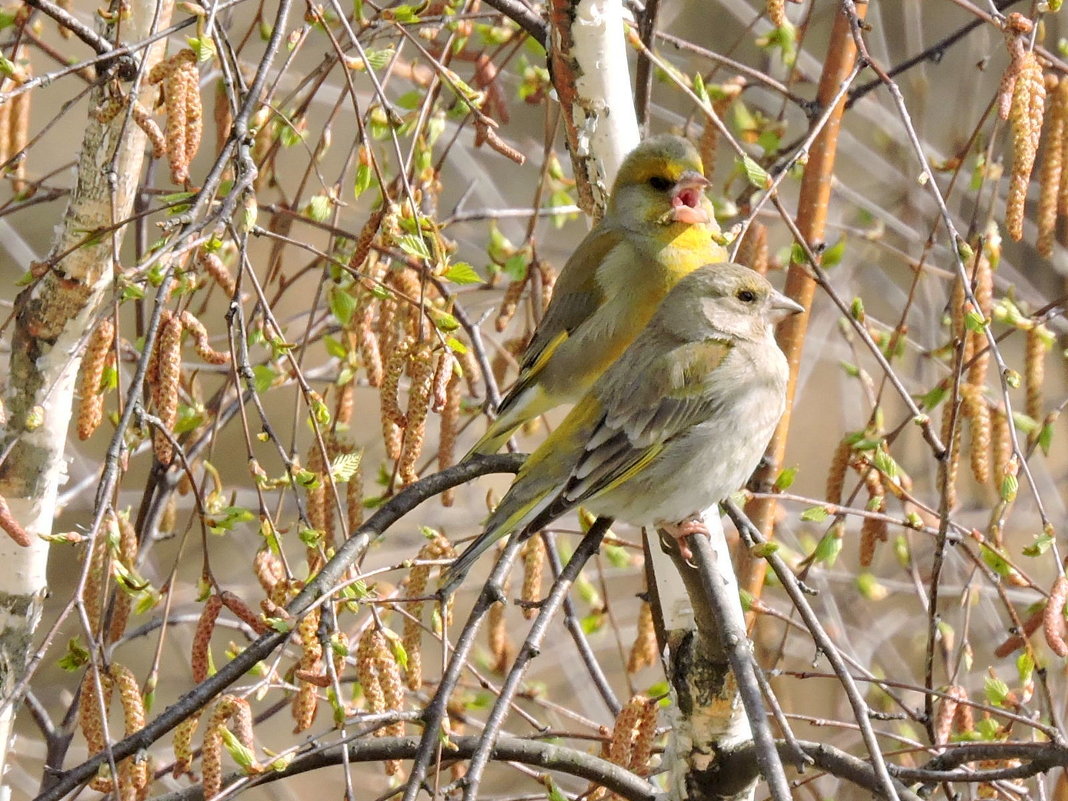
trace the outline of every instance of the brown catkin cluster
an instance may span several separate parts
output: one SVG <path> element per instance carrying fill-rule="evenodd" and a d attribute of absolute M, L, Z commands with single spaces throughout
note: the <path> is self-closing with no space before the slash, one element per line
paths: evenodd
<path fill-rule="evenodd" d="M 535 276 L 540 280 L 541 307 L 540 312 L 543 316 L 551 302 L 558 277 L 556 270 L 544 259 L 536 258 L 532 265 Z"/>
<path fill-rule="evenodd" d="M 218 365 L 229 363 L 229 355 L 216 351 L 210 346 L 207 331 L 197 318 L 188 311 L 175 313 L 165 309 L 161 314 L 155 346 L 150 357 L 145 379 L 150 389 L 156 414 L 162 425 L 162 430 L 157 430 L 154 435 L 154 447 L 157 459 L 164 465 L 168 465 L 173 461 L 174 452 L 170 437 L 166 432 L 173 432 L 177 417 L 181 376 L 181 345 L 183 333 L 188 330 L 192 335 L 196 352 L 206 362 Z"/>
<path fill-rule="evenodd" d="M 992 448 L 994 476 L 996 481 L 1000 481 L 1006 473 L 1013 451 L 1009 421 L 1003 407 L 997 407 L 991 411 Z"/>
<path fill-rule="evenodd" d="M 1025 30 L 1031 27 L 1031 22 L 1016 12 L 1010 14 L 1006 30 L 1006 40 L 1011 60 L 1002 79 L 999 101 L 999 115 L 1010 122 L 1012 137 L 1013 161 L 1006 207 L 1006 227 L 1010 236 L 1018 242 L 1022 237 L 1024 209 L 1027 189 L 1038 149 L 1045 106 L 1046 90 L 1042 69 L 1034 52 L 1025 47 Z"/>
<path fill-rule="evenodd" d="M 406 685 L 413 690 L 419 690 L 422 685 L 422 643 L 423 627 L 422 622 L 425 603 L 421 600 L 414 600 L 407 606 L 408 616 L 404 617 L 402 643 L 408 658 L 406 669 Z M 429 578 L 433 566 L 419 562 L 456 558 L 456 552 L 450 541 L 440 533 L 436 532 L 422 547 L 416 557 L 416 562 L 409 571 L 406 596 L 412 600 L 426 597 Z M 447 608 L 451 609 L 452 599 L 450 598 Z"/>
<path fill-rule="evenodd" d="M 985 388 L 990 356 L 985 332 L 968 330 L 964 334 L 966 341 L 965 350 L 967 354 L 966 364 L 968 364 L 967 383 L 982 389 Z M 977 311 L 985 321 L 990 321 L 993 308 L 993 273 L 990 260 L 985 254 L 976 259 L 973 294 L 977 305 Z"/>
<path fill-rule="evenodd" d="M 81 367 L 80 396 L 81 402 L 77 419 L 77 427 L 79 439 L 86 440 L 93 434 L 103 419 L 103 406 L 104 398 L 101 386 L 105 368 L 109 360 L 109 355 L 114 356 L 112 348 L 115 332 L 114 321 L 109 317 L 101 321 L 94 329 L 89 338 Z"/>
<path fill-rule="evenodd" d="M 410 360 L 409 373 L 411 381 L 409 391 L 401 453 L 399 461 L 399 477 L 402 486 L 406 486 L 418 480 L 416 464 L 421 453 L 425 438 L 426 420 L 430 409 L 435 360 L 429 343 L 421 343 L 412 350 Z"/>
<path fill-rule="evenodd" d="M 182 721 L 175 729 L 172 738 L 172 746 L 175 756 L 175 760 L 172 770 L 172 776 L 176 778 L 191 773 L 191 769 L 194 755 L 192 746 L 193 738 L 199 723 L 200 715 L 196 713 Z"/>
<path fill-rule="evenodd" d="M 180 317 L 164 309 L 160 322 L 159 332 L 153 357 L 150 361 L 146 379 L 151 389 L 154 408 L 163 428 L 167 431 L 173 431 L 177 418 L 181 369 L 181 349 L 182 323 Z M 167 434 L 158 430 L 154 434 L 155 455 L 161 464 L 169 465 L 173 458 L 173 446 Z"/>
<path fill-rule="evenodd" d="M 520 300 L 529 280 L 530 270 L 522 277 L 509 283 L 502 298 L 495 321 L 495 328 L 497 332 L 503 332 L 516 313 Z"/>
<path fill-rule="evenodd" d="M 90 632 L 94 638 L 99 636 L 106 608 L 106 604 L 110 556 L 107 529 L 114 525 L 114 515 L 109 512 L 105 517 L 100 529 L 94 537 L 89 551 L 85 557 L 90 561 L 82 597 L 82 602 L 89 622 Z"/>
<path fill-rule="evenodd" d="M 364 287 L 358 297 L 356 306 L 349 320 L 349 331 L 354 340 L 369 383 L 373 388 L 381 386 L 383 379 L 383 360 L 380 336 L 379 314 L 385 301 L 380 301 L 369 287 Z M 380 212 L 369 219 L 357 240 L 356 247 L 350 265 L 354 265 L 360 257 L 360 274 L 364 275 L 369 286 L 376 287 L 382 283 L 387 265 L 370 251 L 371 243 L 378 234 L 384 215 Z M 366 247 L 360 247 L 366 232 L 367 242 Z M 366 263 L 366 270 L 361 266 Z"/>
<path fill-rule="evenodd" d="M 1047 76 L 1047 88 L 1051 93 L 1048 128 L 1045 138 L 1043 160 L 1040 175 L 1040 191 L 1037 218 L 1038 231 L 1037 248 L 1040 255 L 1048 258 L 1052 256 L 1058 218 L 1068 213 L 1068 182 L 1063 169 L 1068 141 L 1065 130 L 1068 119 L 1068 80 Z"/>
<path fill-rule="evenodd" d="M 650 763 L 656 731 L 658 704 L 641 694 L 632 697 L 617 716 L 604 757 L 613 763 L 629 770 L 639 776 L 648 776 L 650 772 Z M 595 787 L 589 797 L 593 800 L 607 797 L 612 801 L 619 801 L 620 797 L 613 793 L 608 793 L 601 787 Z"/>
<path fill-rule="evenodd" d="M 130 669 L 118 663 L 112 663 L 108 673 L 114 689 L 118 691 L 124 717 L 124 736 L 129 736 L 144 728 L 146 717 L 145 706 L 137 680 Z M 123 760 L 119 765 L 119 786 L 120 798 L 136 799 L 141 791 L 147 787 L 149 776 L 147 762 L 136 754 Z"/>
<path fill-rule="evenodd" d="M 182 311 L 180 317 L 184 330 L 189 332 L 193 336 L 195 350 L 202 360 L 210 364 L 219 365 L 228 364 L 230 360 L 229 354 L 214 350 L 210 345 L 208 333 L 203 324 L 189 311 Z"/>
<path fill-rule="evenodd" d="M 17 195 L 25 189 L 26 159 L 23 152 L 29 141 L 31 92 L 25 91 L 14 96 L 0 106 L 0 166 L 15 158 L 7 171 L 12 177 L 12 188 Z M 32 77 L 31 65 L 25 49 L 19 47 L 9 62 L 14 66 L 12 73 L 0 79 L 0 92 L 12 92 Z"/>
<path fill-rule="evenodd" d="M 1025 376 L 1026 397 L 1025 408 L 1027 415 L 1037 422 L 1041 423 L 1044 416 L 1043 388 L 1045 375 L 1046 338 L 1041 327 L 1036 325 L 1026 331 Z"/>
<path fill-rule="evenodd" d="M 386 364 L 380 395 L 381 419 L 387 456 L 397 461 L 399 481 L 403 487 L 418 479 L 417 464 L 425 442 L 428 413 L 433 410 L 442 414 L 442 432 L 438 455 L 439 463 L 452 461 L 460 400 L 455 371 L 459 363 L 452 353 L 444 349 L 435 350 L 429 342 L 416 343 L 410 336 L 395 345 Z M 400 386 L 403 376 L 410 378 L 406 407 L 401 409 Z"/>
<path fill-rule="evenodd" d="M 957 412 L 957 404 L 951 398 L 943 404 L 940 438 L 946 449 L 946 453 L 939 465 L 939 484 L 945 486 L 946 504 L 947 509 L 952 510 L 956 505 L 957 501 L 956 486 L 959 469 L 960 455 L 959 445 L 961 426 L 960 416 Z"/>
<path fill-rule="evenodd" d="M 438 469 L 443 470 L 455 464 L 455 447 L 460 423 L 462 400 L 462 378 L 458 369 L 453 369 L 445 388 L 445 402 L 440 411 L 438 458 Z M 455 489 L 451 487 L 440 495 L 442 505 L 448 507 L 453 505 L 455 497 Z"/>
<path fill-rule="evenodd" d="M 197 254 L 195 264 L 214 281 L 228 298 L 234 297 L 237 292 L 236 282 L 229 269 L 217 252 L 202 249 Z"/>
<path fill-rule="evenodd" d="M 970 463 L 974 479 L 982 485 L 991 480 L 991 457 L 992 427 L 990 407 L 983 394 L 981 387 L 971 384 L 962 384 L 960 389 L 962 395 L 961 414 L 969 420 L 971 437 Z"/>
<path fill-rule="evenodd" d="M 953 733 L 967 734 L 974 730 L 974 719 L 967 692 L 961 685 L 950 685 L 945 689 L 945 694 L 942 698 L 937 712 L 935 726 L 935 742 L 939 744 L 948 744 Z"/>
<path fill-rule="evenodd" d="M 781 27 L 786 23 L 785 10 L 785 0 L 766 0 L 766 12 L 769 19 L 776 27 Z"/>
<path fill-rule="evenodd" d="M 214 798 L 222 789 L 222 753 L 224 745 L 223 730 L 228 720 L 233 722 L 232 731 L 238 741 L 250 752 L 254 752 L 254 746 L 251 711 L 247 700 L 231 695 L 224 695 L 220 699 L 212 713 L 205 731 L 202 750 L 203 792 L 204 798 Z"/>
<path fill-rule="evenodd" d="M 262 635 L 271 630 L 260 614 L 255 611 L 242 599 L 230 591 L 224 591 L 219 595 L 225 607 L 231 611 L 236 617 L 248 625 L 258 635 Z"/>
<path fill-rule="evenodd" d="M 300 733 L 310 728 L 314 721 L 318 707 L 317 681 L 311 679 L 322 672 L 323 647 L 319 637 L 320 608 L 316 607 L 300 619 L 297 628 L 297 632 L 302 651 L 297 671 L 303 676 L 298 681 L 298 692 L 293 696 L 292 713 L 295 722 L 294 733 Z"/>
<path fill-rule="evenodd" d="M 210 641 L 219 614 L 222 608 L 222 600 L 219 595 L 213 594 L 206 601 L 203 608 L 194 633 L 191 655 L 191 665 L 194 683 L 199 684 L 207 678 L 210 664 L 210 655 L 209 651 Z"/>
<path fill-rule="evenodd" d="M 225 82 L 222 78 L 215 82 L 215 88 L 213 102 L 213 121 L 215 126 L 216 140 L 215 153 L 221 153 L 230 135 L 233 122 L 233 117 Z"/>
<path fill-rule="evenodd" d="M 527 539 L 522 548 L 520 554 L 523 565 L 523 581 L 521 595 L 521 599 L 524 603 L 522 610 L 524 617 L 529 620 L 533 619 L 537 614 L 535 603 L 539 600 L 546 556 L 543 540 L 541 536 L 535 535 Z"/>
<path fill-rule="evenodd" d="M 652 607 L 649 601 L 643 600 L 639 611 L 636 635 L 628 657 L 627 672 L 633 674 L 646 667 L 654 665 L 657 659 L 657 644 L 654 619 Z"/>
<path fill-rule="evenodd" d="M 136 531 L 127 514 L 117 515 L 117 520 L 119 532 L 119 552 L 117 556 L 118 560 L 129 573 L 133 573 L 137 558 L 139 545 Z M 121 589 L 115 594 L 107 636 L 107 643 L 112 644 L 118 641 L 125 632 L 132 604 L 131 595 Z"/>
<path fill-rule="evenodd" d="M 82 682 L 78 712 L 79 726 L 86 740 L 88 754 L 93 755 L 103 751 L 107 744 L 105 733 L 105 715 L 110 706 L 113 690 L 113 679 L 107 672 L 98 672 L 92 665 L 86 672 Z M 98 774 L 90 783 L 90 787 L 99 792 L 111 792 L 114 788 L 113 779 L 109 776 Z M 97 689 L 98 678 L 103 695 L 102 700 Z"/>
<path fill-rule="evenodd" d="M 998 658 L 1004 658 L 1027 644 L 1027 640 L 1037 629 L 1043 625 L 1045 614 L 1045 606 L 1036 610 L 1023 622 L 1022 631 L 1013 634 L 1000 643 L 994 650 L 994 655 Z"/>
<path fill-rule="evenodd" d="M 381 413 L 383 429 L 383 436 L 388 457 L 395 460 L 399 458 L 403 439 L 403 428 L 407 422 L 406 416 L 400 407 L 399 394 L 400 381 L 405 369 L 412 344 L 410 340 L 405 339 L 395 345 L 386 364 L 380 394 Z"/>
<path fill-rule="evenodd" d="M 861 566 L 866 567 L 871 566 L 877 542 L 888 541 L 888 527 L 886 519 L 865 516 L 861 525 L 860 559 Z M 880 472 L 873 467 L 864 471 L 864 482 L 869 497 L 867 505 L 868 511 L 884 514 L 886 507 L 886 501 L 883 481 Z"/>
<path fill-rule="evenodd" d="M 400 675 L 400 668 L 390 648 L 385 633 L 374 627 L 369 627 L 362 635 L 358 645 L 356 657 L 357 675 L 363 690 L 370 713 L 379 714 L 388 711 L 401 711 L 404 706 L 404 692 Z M 375 729 L 375 736 L 403 736 L 404 730 L 403 720 Z M 396 775 L 400 768 L 400 760 L 386 760 L 385 771 L 388 776 Z"/>
<path fill-rule="evenodd" d="M 1043 626 L 1046 643 L 1054 653 L 1061 658 L 1068 657 L 1068 645 L 1065 641 L 1064 636 L 1065 623 L 1064 616 L 1065 605 L 1068 600 L 1068 579 L 1062 574 L 1057 577 L 1051 590 L 1043 615 Z"/>
<path fill-rule="evenodd" d="M 323 458 L 323 447 L 317 439 L 312 441 L 308 451 L 306 468 L 317 475 L 316 480 L 307 486 L 306 493 L 308 521 L 313 529 L 323 535 L 323 541 L 309 544 L 307 556 L 311 575 L 315 573 L 322 567 L 324 550 L 333 547 L 335 542 L 335 529 L 333 480 L 329 468 L 329 463 Z M 329 446 L 327 445 L 327 456 L 329 456 Z"/>
<path fill-rule="evenodd" d="M 826 483 L 825 496 L 828 502 L 836 505 L 841 504 L 845 480 L 853 450 L 852 444 L 849 438 L 843 438 L 837 445 L 832 457 Z"/>
<path fill-rule="evenodd" d="M 167 145 L 166 139 L 158 124 L 152 118 L 150 112 L 139 103 L 135 102 L 130 115 L 135 124 L 144 132 L 151 145 L 154 158 L 160 158 L 165 154 Z M 105 101 L 94 113 L 96 120 L 102 124 L 108 124 L 128 108 L 129 98 L 114 96 Z"/>
<path fill-rule="evenodd" d="M 192 49 L 186 48 L 154 66 L 148 76 L 148 84 L 162 84 L 163 101 L 166 111 L 166 153 L 170 166 L 172 182 L 185 185 L 189 178 L 189 167 L 199 148 L 203 129 L 203 112 L 199 86 L 199 73 L 196 66 L 196 55 Z"/>

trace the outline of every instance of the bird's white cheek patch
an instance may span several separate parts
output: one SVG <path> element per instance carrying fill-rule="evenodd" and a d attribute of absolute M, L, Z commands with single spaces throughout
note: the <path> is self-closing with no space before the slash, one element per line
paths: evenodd
<path fill-rule="evenodd" d="M 702 298 L 701 303 L 702 311 L 706 319 L 714 323 L 719 323 L 718 316 L 722 314 L 723 307 L 717 300 L 710 298 Z"/>

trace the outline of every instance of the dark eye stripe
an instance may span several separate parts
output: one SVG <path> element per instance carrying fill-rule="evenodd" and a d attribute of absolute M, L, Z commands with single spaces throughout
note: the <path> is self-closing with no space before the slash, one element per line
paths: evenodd
<path fill-rule="evenodd" d="M 674 184 L 670 180 L 662 176 L 654 176 L 649 179 L 648 183 L 655 189 L 659 191 L 663 191 L 668 189 Z"/>

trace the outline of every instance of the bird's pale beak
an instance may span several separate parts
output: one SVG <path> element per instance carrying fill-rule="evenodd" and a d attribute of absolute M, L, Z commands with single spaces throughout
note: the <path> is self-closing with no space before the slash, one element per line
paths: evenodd
<path fill-rule="evenodd" d="M 773 311 L 772 318 L 776 321 L 784 319 L 786 316 L 806 311 L 803 306 L 780 292 L 775 291 L 770 295 L 769 302 L 769 306 Z"/>
<path fill-rule="evenodd" d="M 704 191 L 711 183 L 697 171 L 689 170 L 682 174 L 676 182 L 671 194 L 672 209 L 671 220 L 691 224 L 705 224 L 711 221 L 707 212 L 702 206 Z"/>

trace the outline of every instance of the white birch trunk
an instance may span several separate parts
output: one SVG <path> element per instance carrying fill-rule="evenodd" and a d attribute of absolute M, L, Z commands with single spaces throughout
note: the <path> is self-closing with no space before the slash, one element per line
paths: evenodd
<path fill-rule="evenodd" d="M 46 589 L 47 542 L 40 537 L 52 533 L 58 489 L 66 479 L 66 443 L 75 397 L 75 383 L 82 347 L 114 274 L 112 251 L 118 251 L 125 228 L 86 242 L 88 232 L 106 231 L 130 215 L 143 162 L 146 137 L 134 124 L 124 128 L 125 113 L 102 125 L 90 115 L 83 140 L 74 188 L 62 224 L 58 226 L 46 272 L 17 298 L 6 406 L 9 416 L 3 447 L 10 451 L 0 467 L 0 491 L 13 515 L 33 540 L 28 547 L 21 547 L 0 533 L 0 712 L 0 765 L 5 765 L 14 716 L 18 710 L 18 690 L 24 674 Z M 169 25 L 171 1 L 165 0 L 157 12 L 157 0 L 135 0 L 122 23 L 123 40 L 132 44 L 148 36 L 154 27 Z M 143 51 L 147 70 L 161 58 L 167 44 L 161 40 Z M 141 103 L 150 108 L 155 98 L 156 88 L 141 86 Z M 90 113 L 98 107 L 103 96 L 100 87 L 91 94 Z M 69 251 L 59 262 L 51 261 Z"/>

